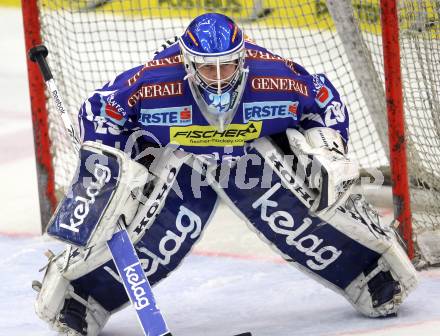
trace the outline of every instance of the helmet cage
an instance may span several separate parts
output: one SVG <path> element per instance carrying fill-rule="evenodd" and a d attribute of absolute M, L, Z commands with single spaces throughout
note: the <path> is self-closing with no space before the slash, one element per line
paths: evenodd
<path fill-rule="evenodd" d="M 190 88 L 197 103 L 202 113 L 210 124 L 218 126 L 220 130 L 224 129 L 225 125 L 230 123 L 238 107 L 239 102 L 241 98 L 247 78 L 247 69 L 244 68 L 245 57 L 244 40 L 235 48 L 226 52 L 218 53 L 202 54 L 188 48 L 180 38 L 179 42 L 181 47 L 183 61 L 187 74 L 186 78 L 188 79 Z M 213 108 L 213 106 L 209 105 L 204 97 L 209 93 L 217 95 L 221 101 L 222 95 L 229 94 L 231 97 L 231 103 L 227 111 L 219 109 Z M 202 75 L 198 69 L 200 64 L 216 65 L 217 71 L 217 79 L 209 79 Z M 236 64 L 236 68 L 233 74 L 225 78 L 220 78 L 220 66 L 223 64 L 229 64 L 232 63 Z"/>
<path fill-rule="evenodd" d="M 226 55 L 225 53 L 211 54 L 208 55 L 204 54 L 199 54 L 192 50 L 187 49 L 184 43 L 180 42 L 182 50 L 183 60 L 187 74 L 194 80 L 195 84 L 200 86 L 204 89 L 214 92 L 214 89 L 218 95 L 219 94 L 232 88 L 242 73 L 244 65 L 245 55 L 244 45 L 240 44 L 235 50 L 229 51 Z M 198 67 L 200 64 L 216 65 L 217 71 L 217 79 L 208 79 L 199 72 Z M 236 68 L 232 76 L 224 79 L 220 78 L 220 66 L 224 64 L 229 64 L 233 62 L 236 64 Z"/>
<path fill-rule="evenodd" d="M 239 68 L 238 61 L 224 62 L 220 63 L 219 59 L 217 57 L 217 62 L 214 64 L 207 63 L 199 64 L 195 64 L 196 70 L 195 76 L 202 87 L 207 90 L 219 94 L 223 91 L 227 91 L 233 87 L 240 74 L 240 70 Z M 212 78 L 204 74 L 203 68 L 214 66 L 216 71 L 215 72 L 215 78 Z M 234 68 L 233 72 L 224 74 L 222 68 L 231 64 Z"/>

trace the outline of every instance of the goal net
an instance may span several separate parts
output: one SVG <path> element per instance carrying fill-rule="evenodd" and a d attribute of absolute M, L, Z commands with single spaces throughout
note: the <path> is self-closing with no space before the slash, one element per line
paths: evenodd
<path fill-rule="evenodd" d="M 311 73 L 325 73 L 339 91 L 350 111 L 350 153 L 367 173 L 376 168 L 389 175 L 388 127 L 386 109 L 379 0 L 162 0 L 30 0 L 23 3 L 36 3 L 39 14 L 39 25 L 38 29 L 43 42 L 50 51 L 48 60 L 67 107 L 74 121 L 81 103 L 95 89 L 101 86 L 122 71 L 144 63 L 169 39 L 181 34 L 193 17 L 208 11 L 224 13 L 238 22 L 250 38 L 275 53 L 302 65 Z M 402 70 L 408 165 L 410 181 L 413 233 L 419 263 L 440 263 L 440 251 L 434 249 L 440 239 L 440 61 L 440 0 L 399 0 L 398 4 L 401 60 Z M 48 131 L 55 187 L 61 193 L 70 183 L 76 164 L 75 156 L 53 105 L 48 101 Z M 25 15 L 25 30 L 28 23 Z"/>

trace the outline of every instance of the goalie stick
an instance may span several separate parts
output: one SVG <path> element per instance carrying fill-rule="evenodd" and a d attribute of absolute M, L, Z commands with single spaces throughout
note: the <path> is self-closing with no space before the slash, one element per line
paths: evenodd
<path fill-rule="evenodd" d="M 164 319 L 160 311 L 157 307 L 151 287 L 141 265 L 132 243 L 127 232 L 119 222 L 117 224 L 119 229 L 107 243 L 116 267 L 123 282 L 124 287 L 135 309 L 144 334 L 147 336 L 160 336 L 171 335 Z M 76 153 L 79 152 L 81 145 L 72 122 L 66 110 L 60 94 L 58 90 L 46 59 L 48 54 L 48 50 L 43 44 L 29 49 L 29 56 L 30 60 L 37 63 L 43 76 L 45 82 L 55 102 L 56 108 L 71 139 L 71 143 Z M 139 297 L 140 287 L 146 296 Z"/>

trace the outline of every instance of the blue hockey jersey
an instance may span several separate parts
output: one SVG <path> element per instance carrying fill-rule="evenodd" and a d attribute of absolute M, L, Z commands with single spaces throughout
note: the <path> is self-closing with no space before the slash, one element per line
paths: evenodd
<path fill-rule="evenodd" d="M 120 74 L 113 80 L 94 92 L 84 103 L 80 109 L 79 118 L 82 140 L 99 141 L 107 145 L 119 148 L 133 155 L 133 150 L 126 148 L 129 137 L 137 130 L 146 142 L 152 142 L 162 146 L 172 143 L 177 144 L 182 150 L 196 154 L 210 154 L 218 158 L 244 155 L 244 143 L 281 132 L 289 128 L 309 129 L 315 127 L 329 127 L 338 131 L 346 142 L 348 141 L 348 112 L 337 91 L 324 74 L 310 75 L 302 66 L 274 54 L 255 44 L 246 42 L 246 52 L 245 67 L 250 69 L 244 93 L 236 113 L 228 127 L 222 132 L 209 124 L 202 114 L 190 90 L 182 60 L 180 49 L 177 43 L 161 52 L 151 61 Z"/>

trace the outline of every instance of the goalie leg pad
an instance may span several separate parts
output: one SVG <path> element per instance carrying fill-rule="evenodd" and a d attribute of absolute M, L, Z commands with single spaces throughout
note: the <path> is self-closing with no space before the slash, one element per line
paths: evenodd
<path fill-rule="evenodd" d="M 178 175 L 176 181 L 180 186 L 184 196 L 184 200 L 180 199 L 174 190 L 170 192 L 163 208 L 154 222 L 140 241 L 134 245 L 145 273 L 152 286 L 167 276 L 178 267 L 191 250 L 193 246 L 199 239 L 204 229 L 209 222 L 216 208 L 217 200 L 217 194 L 208 186 L 202 187 L 200 199 L 194 198 L 189 181 L 191 170 L 190 166 L 184 165 Z M 91 295 L 107 309 L 111 311 L 115 310 L 127 302 L 126 290 L 122 287 L 118 273 L 111 260 L 100 267 L 74 281 L 73 284 L 81 290 Z M 107 296 L 108 292 L 112 293 L 111 297 Z"/>
<path fill-rule="evenodd" d="M 257 185 L 251 189 L 239 188 L 234 182 L 241 179 L 236 177 L 240 161 L 231 171 L 228 183 L 217 181 L 228 188 L 214 188 L 236 213 L 252 226 L 261 238 L 267 242 L 287 260 L 318 281 L 346 297 L 359 311 L 368 316 L 384 316 L 396 312 L 401 302 L 415 286 L 417 281 L 416 273 L 408 258 L 403 252 L 393 235 L 367 217 L 350 208 L 342 206 L 325 213 L 325 217 L 315 215 L 310 210 L 317 199 L 316 193 L 305 185 L 304 181 L 298 180 L 283 158 L 282 154 L 267 140 L 261 139 L 255 142 L 255 150 L 251 149 L 248 154 L 255 156 L 251 165 L 247 165 L 246 178 L 250 180 L 254 178 L 259 179 L 263 176 L 271 176 L 270 180 L 261 181 L 266 188 Z M 243 160 L 250 162 L 245 156 Z M 268 174 L 269 169 L 273 174 Z"/>
<path fill-rule="evenodd" d="M 43 285 L 37 299 L 36 308 L 37 314 L 58 330 L 69 328 L 66 324 L 63 316 L 63 308 L 70 307 L 75 311 L 80 311 L 77 302 L 82 300 L 79 307 L 85 307 L 85 301 L 89 304 L 89 308 L 85 309 L 85 317 L 92 321 L 97 320 L 103 322 L 86 324 L 89 335 L 94 335 L 93 330 L 100 330 L 110 314 L 126 306 L 128 298 L 117 271 L 107 249 L 102 249 L 100 253 L 94 252 L 88 253 L 79 247 L 70 252 L 69 267 L 65 269 L 65 260 L 61 256 L 53 258 L 50 263 L 43 281 Z M 151 286 L 165 277 L 176 268 L 190 251 L 195 242 L 199 239 L 203 230 L 211 218 L 217 203 L 217 194 L 208 186 L 201 186 L 201 198 L 196 199 L 193 195 L 189 181 L 191 177 L 191 168 L 184 164 L 179 171 L 175 183 L 179 184 L 184 197 L 182 200 L 172 188 L 169 193 L 162 210 L 139 241 L 134 245 Z M 90 314 L 90 309 L 96 306 L 100 316 L 107 317 L 99 319 Z M 81 319 L 76 319 L 75 325 L 81 325 Z"/>
<path fill-rule="evenodd" d="M 49 324 L 52 329 L 61 333 L 71 335 L 83 335 L 96 336 L 104 326 L 110 316 L 110 312 L 106 310 L 97 302 L 92 297 L 83 295 L 66 279 L 62 275 L 56 258 L 51 258 L 47 266 L 43 281 L 43 285 L 37 282 L 35 287 L 39 292 L 35 305 L 35 310 L 38 316 Z"/>

